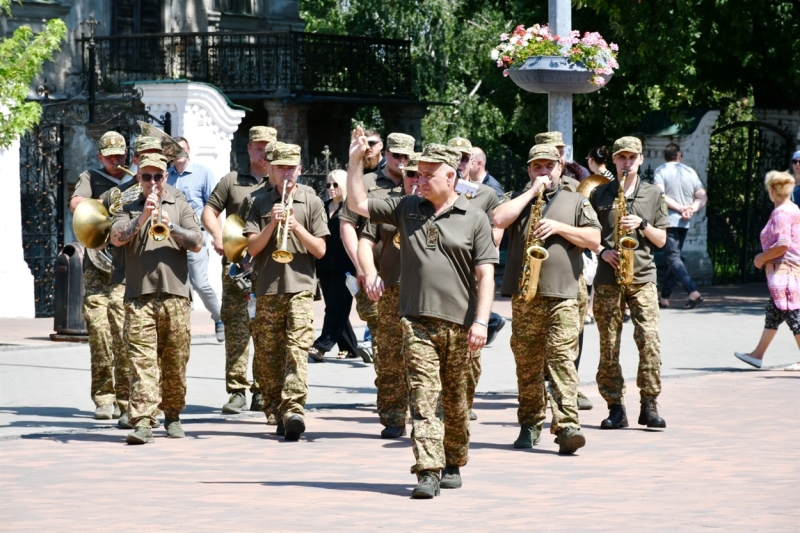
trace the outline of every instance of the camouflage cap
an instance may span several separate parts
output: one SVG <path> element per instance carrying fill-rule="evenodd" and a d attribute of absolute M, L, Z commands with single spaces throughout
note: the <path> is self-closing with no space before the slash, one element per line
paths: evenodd
<path fill-rule="evenodd" d="M 386 149 L 390 152 L 396 154 L 402 154 L 411 157 L 414 153 L 415 139 L 410 135 L 399 133 L 390 133 L 387 138 Z"/>
<path fill-rule="evenodd" d="M 624 151 L 631 152 L 638 154 L 642 154 L 642 143 L 637 137 L 629 136 L 618 138 L 614 143 L 612 150 L 612 155 L 616 155 L 616 154 Z"/>
<path fill-rule="evenodd" d="M 272 141 L 267 144 L 264 150 L 264 159 L 270 163 L 273 159 L 274 151 L 279 141 Z"/>
<path fill-rule="evenodd" d="M 432 143 L 425 146 L 422 153 L 418 159 L 418 162 L 439 163 L 443 163 L 448 165 L 454 169 L 456 169 L 461 159 L 461 152 L 457 149 L 441 144 Z"/>
<path fill-rule="evenodd" d="M 108 131 L 100 137 L 99 146 L 100 153 L 104 156 L 117 155 L 124 155 L 126 152 L 126 142 L 124 137 L 120 133 L 113 131 Z"/>
<path fill-rule="evenodd" d="M 552 144 L 535 144 L 529 151 L 527 163 L 529 163 L 535 160 L 545 160 L 560 161 L 560 155 L 556 146 Z"/>
<path fill-rule="evenodd" d="M 448 140 L 447 146 L 455 148 L 461 152 L 464 153 L 472 154 L 473 148 L 472 144 L 468 139 L 460 137 L 456 137 Z"/>
<path fill-rule="evenodd" d="M 278 142 L 273 149 L 272 154 L 272 166 L 299 166 L 301 157 L 301 147 L 297 145 Z"/>
<path fill-rule="evenodd" d="M 418 165 L 419 159 L 422 154 L 423 153 L 417 152 L 410 157 L 408 164 L 404 168 L 405 171 L 418 171 Z"/>
<path fill-rule="evenodd" d="M 138 169 L 142 169 L 146 167 L 154 167 L 158 168 L 164 172 L 167 168 L 167 163 L 166 159 L 163 155 L 155 153 L 151 153 L 145 154 L 139 157 Z"/>
<path fill-rule="evenodd" d="M 261 141 L 272 142 L 277 140 L 277 131 L 275 128 L 264 126 L 253 126 L 249 131 L 249 142 L 256 142 Z"/>
<path fill-rule="evenodd" d="M 133 141 L 132 146 L 134 153 L 138 154 L 146 150 L 157 150 L 161 151 L 162 147 L 161 140 L 155 137 L 145 136 L 143 135 L 138 137 Z"/>
<path fill-rule="evenodd" d="M 557 146 L 565 146 L 563 139 L 562 133 L 557 131 L 554 131 L 537 134 L 535 137 L 535 145 L 544 144 L 549 144 Z"/>

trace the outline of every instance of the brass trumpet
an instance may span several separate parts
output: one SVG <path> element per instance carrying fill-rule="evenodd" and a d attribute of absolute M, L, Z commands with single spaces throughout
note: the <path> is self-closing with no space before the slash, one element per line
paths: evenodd
<path fill-rule="evenodd" d="M 156 242 L 162 242 L 170 237 L 170 230 L 168 226 L 162 222 L 163 194 L 163 189 L 159 192 L 158 209 L 153 211 L 153 215 L 151 217 L 151 224 L 148 233 L 151 239 L 152 239 Z"/>
<path fill-rule="evenodd" d="M 289 230 L 288 223 L 288 219 L 293 208 L 293 200 L 296 188 L 293 188 L 287 199 L 286 191 L 286 187 L 288 180 L 284 180 L 284 184 L 282 201 L 284 208 L 283 217 L 276 230 L 276 235 L 279 245 L 278 249 L 273 252 L 271 256 L 274 261 L 281 263 L 290 263 L 293 259 L 293 254 L 288 251 L 288 236 Z"/>
<path fill-rule="evenodd" d="M 123 165 L 115 165 L 114 168 L 116 170 L 120 170 L 132 177 L 136 177 L 136 174 L 127 168 L 122 166 Z"/>

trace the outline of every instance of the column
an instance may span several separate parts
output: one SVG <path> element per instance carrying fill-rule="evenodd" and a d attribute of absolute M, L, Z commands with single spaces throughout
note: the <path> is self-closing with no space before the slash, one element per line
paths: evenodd
<path fill-rule="evenodd" d="M 549 98 L 548 129 L 552 131 L 558 131 L 562 133 L 565 145 L 565 156 L 567 161 L 573 161 L 573 130 L 572 93 L 548 93 Z M 571 30 L 571 5 L 570 0 L 549 0 L 548 9 L 548 19 L 551 33 L 561 36 L 567 35 Z"/>

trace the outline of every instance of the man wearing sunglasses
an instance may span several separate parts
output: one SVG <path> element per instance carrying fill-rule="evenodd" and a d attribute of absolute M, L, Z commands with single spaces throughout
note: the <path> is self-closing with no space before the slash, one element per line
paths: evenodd
<path fill-rule="evenodd" d="M 246 391 L 249 387 L 252 393 L 250 411 L 263 411 L 263 398 L 256 379 L 250 384 L 247 377 L 250 335 L 250 320 L 247 308 L 248 295 L 229 275 L 230 265 L 224 255 L 222 244 L 222 225 L 218 217 L 225 210 L 226 216 L 240 213 L 240 209 L 251 193 L 268 183 L 269 164 L 264 155 L 268 145 L 277 140 L 277 130 L 264 126 L 254 126 L 249 130 L 247 147 L 249 163 L 240 170 L 227 173 L 216 185 L 203 209 L 202 222 L 212 239 L 214 249 L 222 258 L 223 265 L 222 280 L 221 317 L 225 327 L 225 350 L 226 354 L 225 373 L 226 390 L 230 396 L 228 402 L 223 405 L 222 412 L 233 414 L 247 410 Z"/>
<path fill-rule="evenodd" d="M 384 168 L 363 177 L 369 198 L 386 198 L 392 190 L 401 187 L 403 176 L 403 169 L 414 152 L 415 141 L 412 136 L 400 133 L 391 133 L 387 138 L 386 164 Z M 358 239 L 367 222 L 366 218 L 358 215 L 345 206 L 340 213 L 340 226 L 342 242 L 348 255 L 356 268 L 360 290 L 356 295 L 356 308 L 360 318 L 367 323 L 374 340 L 379 333 L 378 305 L 369 298 L 364 290 L 364 274 L 361 270 L 358 260 Z M 371 362 L 377 355 L 375 348 L 378 344 L 373 341 L 371 350 L 365 348 L 362 352 L 365 362 Z M 364 147 L 369 151 L 374 148 L 369 145 L 373 137 L 368 137 Z M 374 261 L 378 265 L 379 246 Z"/>
<path fill-rule="evenodd" d="M 83 315 L 88 329 L 91 364 L 91 384 L 90 393 L 96 407 L 94 415 L 95 419 L 106 420 L 119 417 L 121 413 L 115 402 L 113 341 L 110 332 L 107 312 L 110 294 L 110 274 L 102 270 L 99 265 L 95 265 L 86 253 L 83 263 L 83 278 L 84 286 Z M 79 177 L 70 201 L 70 211 L 74 212 L 79 203 L 88 198 L 99 200 L 112 189 L 127 181 L 128 176 L 121 168 L 126 163 L 127 150 L 125 138 L 117 132 L 109 131 L 102 136 L 99 142 L 99 152 L 97 157 L 102 166 L 101 170 L 86 170 Z"/>
<path fill-rule="evenodd" d="M 191 335 L 190 315 L 191 311 L 187 251 L 198 252 L 202 249 L 203 239 L 198 217 L 187 201 L 165 189 L 167 164 L 164 157 L 157 153 L 140 156 L 137 177 L 142 186 L 142 192 L 137 200 L 124 206 L 116 213 L 111 230 L 111 241 L 116 246 L 125 247 L 126 274 L 125 279 L 125 324 L 128 341 L 128 354 L 131 370 L 131 391 L 129 403 L 130 424 L 135 428 L 126 438 L 127 444 L 142 444 L 153 442 L 152 428 L 158 408 L 164 411 L 167 437 L 180 438 L 185 436 L 178 416 L 185 406 L 186 384 L 186 365 L 189 358 Z M 159 242 L 148 233 L 156 221 L 169 227 L 169 236 Z"/>
<path fill-rule="evenodd" d="M 365 174 L 373 173 L 385 167 L 386 162 L 383 158 L 383 154 L 384 144 L 379 133 L 374 130 L 369 129 L 364 132 L 367 137 L 367 151 L 364 159 L 365 163 Z"/>
<path fill-rule="evenodd" d="M 379 335 L 374 339 L 381 357 L 375 360 L 377 399 L 377 408 L 381 424 L 385 427 L 381 432 L 381 438 L 398 438 L 405 435 L 408 416 L 408 389 L 405 376 L 406 370 L 402 349 L 403 345 L 403 333 L 398 309 L 401 266 L 398 230 L 394 225 L 368 223 L 364 228 L 359 239 L 358 254 L 361 269 L 365 276 L 365 292 L 371 300 L 377 302 Z M 389 197 L 419 194 L 417 172 L 418 159 L 421 154 L 415 154 L 404 169 L 403 190 L 395 189 L 390 192 Z M 379 259 L 380 275 L 375 262 L 375 248 L 380 250 Z"/>

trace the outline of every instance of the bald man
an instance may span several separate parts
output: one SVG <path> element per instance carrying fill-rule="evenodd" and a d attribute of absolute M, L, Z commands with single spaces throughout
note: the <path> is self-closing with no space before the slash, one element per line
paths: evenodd
<path fill-rule="evenodd" d="M 486 169 L 486 154 L 480 147 L 473 147 L 472 152 L 472 165 L 469 171 L 468 176 L 470 181 L 486 185 L 494 189 L 499 199 L 502 201 L 504 191 L 500 183 L 494 177 L 490 175 Z"/>

